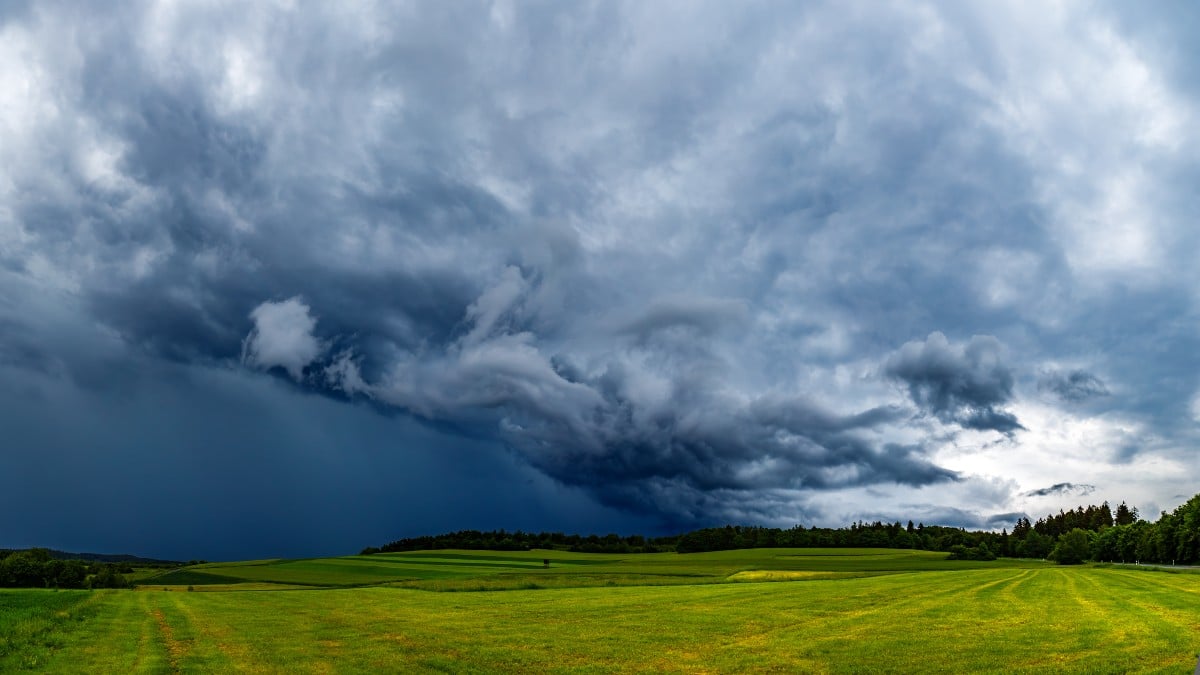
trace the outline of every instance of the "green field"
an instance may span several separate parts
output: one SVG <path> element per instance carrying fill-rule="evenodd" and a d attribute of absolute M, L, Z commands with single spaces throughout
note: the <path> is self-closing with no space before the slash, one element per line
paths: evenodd
<path fill-rule="evenodd" d="M 901 572 L 995 568 L 997 563 L 946 560 L 944 553 L 883 549 L 756 549 L 680 555 L 673 553 L 626 555 L 568 553 L 557 551 L 501 552 L 457 551 L 430 551 L 302 560 L 269 560 L 232 563 L 211 563 L 168 572 L 138 581 L 151 586 L 222 585 L 243 581 L 326 587 L 340 587 L 388 584 L 430 590 L 520 589 L 526 586 L 649 585 L 723 583 L 739 572 L 766 570 L 828 572 L 832 574 L 860 576 Z M 1041 566 L 1045 563 L 1006 561 L 1005 566 Z"/>
<path fill-rule="evenodd" d="M 167 572 L 133 591 L 0 591 L 0 670 L 24 669 L 57 672 L 565 672 L 660 671 L 709 672 L 1193 672 L 1200 649 L 1200 576 L 1111 567 L 1053 567 L 1039 561 L 953 562 L 936 553 L 882 550 L 775 549 L 697 554 L 593 555 L 535 551 L 518 553 L 441 551 L 311 560 L 213 564 Z"/>

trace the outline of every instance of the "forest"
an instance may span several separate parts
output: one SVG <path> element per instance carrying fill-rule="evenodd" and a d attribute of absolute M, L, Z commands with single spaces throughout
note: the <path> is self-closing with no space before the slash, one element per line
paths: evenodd
<path fill-rule="evenodd" d="M 1174 564 L 1200 564 L 1200 493 L 1170 513 L 1164 511 L 1156 522 L 1142 520 L 1137 510 L 1122 503 L 1113 510 L 1107 502 L 1046 515 L 1033 522 L 1022 516 L 1010 531 L 1005 527 L 1000 533 L 917 523 L 856 522 L 844 528 L 735 526 L 705 528 L 673 536 L 653 538 L 637 535 L 569 535 L 557 532 L 538 533 L 466 530 L 433 536 L 400 539 L 378 547 L 367 547 L 361 554 L 441 549 L 500 550 L 562 549 L 592 553 L 630 553 L 672 551 L 684 553 L 753 548 L 807 548 L 811 547 L 892 548 L 949 552 L 951 558 L 988 560 L 999 557 L 1047 558 L 1067 565 L 1087 561 Z"/>
<path fill-rule="evenodd" d="M 132 573 L 133 569 L 127 562 L 117 563 L 74 559 L 64 560 L 53 557 L 48 549 L 33 548 L 24 550 L 0 550 L 0 587 L 26 587 L 71 589 L 92 588 L 122 588 L 130 586 L 124 574 Z"/>

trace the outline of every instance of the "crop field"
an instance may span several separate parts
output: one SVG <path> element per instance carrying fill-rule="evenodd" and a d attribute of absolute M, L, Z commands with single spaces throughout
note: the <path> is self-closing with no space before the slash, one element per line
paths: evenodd
<path fill-rule="evenodd" d="M 593 555 L 546 552 L 439 551 L 311 560 L 212 564 L 165 573 L 132 591 L 0 590 L 0 669 L 58 672 L 647 672 L 1193 672 L 1200 649 L 1200 575 L 1110 567 L 1056 567 L 1038 561 L 954 562 L 937 553 L 882 550 L 775 549 L 694 554 Z"/>

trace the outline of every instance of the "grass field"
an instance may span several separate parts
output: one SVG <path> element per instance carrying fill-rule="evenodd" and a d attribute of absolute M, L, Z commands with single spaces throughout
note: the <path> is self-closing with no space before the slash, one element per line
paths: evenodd
<path fill-rule="evenodd" d="M 523 583 L 557 587 L 615 583 L 619 585 L 659 585 L 727 582 L 734 573 L 750 570 L 806 571 L 862 575 L 924 570 L 939 571 L 995 567 L 995 562 L 947 561 L 944 553 L 883 549 L 759 549 L 682 555 L 670 553 L 617 556 L 605 554 L 581 554 L 556 551 L 502 552 L 457 551 L 430 551 L 304 560 L 276 560 L 204 564 L 143 579 L 139 583 L 155 586 L 226 584 L 245 581 L 328 587 L 394 584 L 431 590 L 522 588 Z M 1045 563 L 1009 561 L 1005 565 L 1041 565 Z M 542 562 L 549 558 L 549 568 Z"/>
<path fill-rule="evenodd" d="M 1200 575 L 1098 567 L 1058 568 L 1036 561 L 950 562 L 943 555 L 911 551 L 810 549 L 623 556 L 443 551 L 313 560 L 212 564 L 166 574 L 135 591 L 2 591 L 0 599 L 0 670 L 27 669 L 60 672 L 395 672 L 402 671 L 539 672 L 685 671 L 690 672 L 1193 672 L 1200 647 Z M 220 582 L 197 584 L 195 575 L 208 575 Z"/>

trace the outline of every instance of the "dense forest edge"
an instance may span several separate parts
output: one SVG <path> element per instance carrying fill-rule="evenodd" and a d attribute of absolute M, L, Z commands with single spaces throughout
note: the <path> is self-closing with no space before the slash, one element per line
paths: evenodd
<path fill-rule="evenodd" d="M 857 522 L 845 528 L 733 526 L 706 528 L 678 535 L 662 537 L 563 534 L 559 532 L 486 531 L 466 530 L 438 535 L 399 539 L 378 547 L 366 547 L 361 555 L 438 549 L 505 550 L 555 549 L 589 553 L 647 553 L 672 551 L 685 553 L 754 548 L 890 548 L 948 552 L 950 559 L 992 560 L 998 557 L 1041 558 L 1064 564 L 1078 564 L 1086 561 L 1191 565 L 1200 563 L 1200 493 L 1170 513 L 1163 512 L 1156 523 L 1141 519 L 1137 510 L 1122 503 L 1113 511 L 1107 502 L 1052 514 L 1032 522 L 1026 517 L 1019 518 L 1010 532 L 1006 527 L 1000 533 L 918 523 Z"/>

